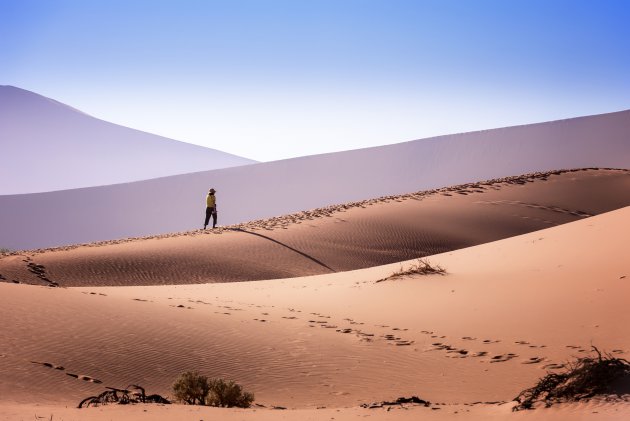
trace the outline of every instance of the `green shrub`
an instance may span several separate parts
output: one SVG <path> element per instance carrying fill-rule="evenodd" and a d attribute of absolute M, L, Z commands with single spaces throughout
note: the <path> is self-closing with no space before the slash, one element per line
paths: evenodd
<path fill-rule="evenodd" d="M 219 378 L 210 380 L 196 371 L 187 371 L 179 376 L 172 387 L 176 399 L 187 404 L 194 405 L 205 405 L 221 407 L 233 407 L 248 408 L 254 400 L 254 395 L 248 392 L 244 392 L 241 386 L 233 381 L 229 381 Z"/>
<path fill-rule="evenodd" d="M 244 392 L 241 386 L 233 381 L 226 381 L 222 379 L 212 379 L 210 382 L 210 393 L 207 399 L 207 404 L 212 406 L 227 407 L 233 407 L 248 408 L 254 400 L 254 395 L 248 392 Z"/>
<path fill-rule="evenodd" d="M 210 384 L 207 377 L 199 374 L 198 372 L 187 371 L 179 376 L 172 387 L 175 397 L 182 402 L 192 405 L 196 404 L 203 405 L 210 391 Z"/>

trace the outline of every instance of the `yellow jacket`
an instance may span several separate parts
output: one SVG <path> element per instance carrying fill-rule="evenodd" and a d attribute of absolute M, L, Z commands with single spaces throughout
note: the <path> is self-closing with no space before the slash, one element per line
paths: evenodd
<path fill-rule="evenodd" d="M 214 194 L 208 194 L 206 200 L 207 207 L 215 207 L 216 205 L 216 198 Z"/>

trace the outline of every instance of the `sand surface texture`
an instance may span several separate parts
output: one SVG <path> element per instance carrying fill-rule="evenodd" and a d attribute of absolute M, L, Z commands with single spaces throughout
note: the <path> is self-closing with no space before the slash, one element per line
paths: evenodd
<path fill-rule="evenodd" d="M 27 263 L 40 285 L 0 283 L 3 327 L 0 331 L 0 413 L 3 419 L 32 419 L 37 412 L 34 402 L 43 405 L 38 415 L 60 419 L 326 419 L 416 419 L 422 416 L 445 420 L 460 414 L 468 419 L 623 419 L 630 414 L 628 403 L 596 401 L 511 415 L 509 401 L 547 372 L 560 369 L 568 360 L 587 354 L 592 343 L 618 357 L 630 358 L 628 298 L 630 294 L 629 240 L 630 206 L 593 216 L 615 200 L 627 200 L 627 173 L 615 171 L 578 171 L 523 184 L 484 186 L 483 192 L 441 192 L 421 200 L 383 201 L 286 226 L 254 231 L 291 244 L 308 255 L 349 237 L 344 246 L 314 257 L 332 267 L 348 260 L 365 266 L 394 249 L 393 244 L 407 245 L 406 228 L 425 205 L 426 230 L 443 228 L 461 218 L 471 218 L 451 229 L 467 240 L 491 229 L 504 233 L 512 223 L 531 233 L 436 255 L 426 241 L 430 262 L 447 270 L 447 275 L 411 275 L 379 281 L 413 264 L 413 260 L 357 270 L 274 280 L 195 284 L 191 262 L 216 250 L 220 241 L 233 241 L 234 250 L 260 238 L 249 233 L 225 232 L 219 235 L 192 233 L 163 238 L 3 257 L 0 273 Z M 226 411 L 206 408 L 146 406 L 125 410 L 115 407 L 81 410 L 65 409 L 109 386 L 143 385 L 151 393 L 170 394 L 170 385 L 180 372 L 195 368 L 212 377 L 232 378 L 242 384 L 264 408 Z M 244 251 L 239 256 L 240 264 L 252 266 L 240 273 L 253 273 L 263 259 L 281 261 L 295 255 L 296 276 L 326 270 L 298 253 L 275 256 L 273 251 Z M 430 408 L 362 409 L 358 405 L 414 395 L 433 402 Z M 135 261 L 143 260 L 171 271 L 163 286 L 146 286 L 156 282 L 152 271 L 137 270 Z M 83 288 L 49 288 L 40 276 L 81 286 L 80 273 L 75 266 L 83 269 Z M 314 232 L 331 232 L 335 241 L 319 237 Z M 382 226 L 384 220 L 393 223 L 389 236 Z M 133 264 L 120 270 L 122 258 Z M 550 228 L 537 231 L 539 220 Z M 273 406 L 288 407 L 288 411 L 271 410 Z M 440 244 L 457 242 L 449 237 Z M 80 262 L 91 258 L 92 266 Z M 95 286 L 101 284 L 134 286 Z"/>
<path fill-rule="evenodd" d="M 149 238 L 113 241 L 90 245 L 26 252 L 0 258 L 0 275 L 8 282 L 15 281 L 40 285 L 82 286 L 187 284 L 275 279 L 338 272 L 386 264 L 463 248 L 554 226 L 630 205 L 630 170 L 581 170 L 556 173 L 543 173 L 372 200 L 336 206 L 214 230 L 201 230 Z"/>
<path fill-rule="evenodd" d="M 0 284 L 0 301 L 4 314 L 0 363 L 2 411 L 23 409 L 27 403 L 74 405 L 83 397 L 100 392 L 105 385 L 117 387 L 139 382 L 153 392 L 168 394 L 171 381 L 183 370 L 197 368 L 210 375 L 234 378 L 256 394 L 259 404 L 295 408 L 350 408 L 345 416 L 359 418 L 357 405 L 415 394 L 431 401 L 432 406 L 449 413 L 471 411 L 482 419 L 494 411 L 507 416 L 509 401 L 543 374 L 588 351 L 591 343 L 627 359 L 630 342 L 624 327 L 630 323 L 627 301 L 630 292 L 627 236 L 620 227 L 628 227 L 630 207 L 577 222 L 463 250 L 432 256 L 430 260 L 448 270 L 448 275 L 412 276 L 376 282 L 399 268 L 398 264 L 335 274 L 284 280 L 198 285 L 80 288 L 50 288 L 28 285 Z M 614 420 L 621 413 L 627 415 L 628 404 L 594 403 L 566 408 L 560 414 L 608 413 Z M 105 409 L 89 409 L 80 415 L 96 414 Z M 546 416 L 557 412 L 536 411 Z"/>

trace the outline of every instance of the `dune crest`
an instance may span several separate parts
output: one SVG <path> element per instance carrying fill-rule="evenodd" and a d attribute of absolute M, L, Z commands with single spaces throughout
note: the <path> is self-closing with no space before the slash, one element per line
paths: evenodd
<path fill-rule="evenodd" d="M 163 234 L 200 228 L 203 222 L 205 192 L 212 186 L 218 191 L 219 225 L 229 225 L 343 203 L 433 189 L 526 173 L 552 171 L 564 168 L 628 168 L 630 164 L 630 110 L 619 112 L 543 123 L 443 136 L 378 147 L 277 161 L 167 177 L 130 183 L 46 193 L 0 196 L 0 231 L 3 235 L 1 246 L 15 250 L 41 248 L 122 238 Z M 71 172 L 72 178 L 83 177 L 84 173 Z"/>
<path fill-rule="evenodd" d="M 386 264 L 468 247 L 578 220 L 630 205 L 630 172 L 623 170 L 605 170 L 589 169 L 532 174 L 415 193 L 344 204 L 212 230 L 198 230 L 145 238 L 135 238 L 83 245 L 28 251 L 0 258 L 0 272 L 7 282 L 15 281 L 43 285 L 77 286 L 190 284 L 213 282 L 231 282 L 296 277 L 345 271 Z"/>

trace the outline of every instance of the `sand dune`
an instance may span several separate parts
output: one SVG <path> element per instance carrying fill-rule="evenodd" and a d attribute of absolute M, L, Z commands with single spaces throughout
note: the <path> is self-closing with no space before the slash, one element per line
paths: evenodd
<path fill-rule="evenodd" d="M 408 262 L 309 277 L 252 282 L 188 285 L 116 287 L 58 288 L 0 283 L 0 304 L 5 328 L 0 331 L 1 414 L 10 420 L 33 413 L 32 401 L 43 403 L 43 415 L 126 419 L 143 419 L 140 410 L 161 419 L 219 416 L 223 419 L 355 419 L 369 416 L 378 419 L 416 419 L 420 416 L 446 420 L 460 412 L 467 419 L 623 419 L 629 411 L 628 403 L 593 402 L 511 415 L 509 401 L 546 372 L 588 351 L 591 344 L 628 359 L 630 340 L 624 329 L 630 322 L 626 299 L 630 293 L 627 231 L 630 207 L 548 229 L 430 257 L 430 261 L 447 269 L 447 276 L 413 276 L 377 282 Z M 76 411 L 63 408 L 105 387 L 140 383 L 156 393 L 169 394 L 168 386 L 180 371 L 196 367 L 209 375 L 233 378 L 256 393 L 257 401 L 267 407 L 256 410 L 221 411 L 185 407 L 105 408 Z M 372 410 L 357 408 L 362 403 L 386 400 L 414 394 L 432 402 L 432 408 Z M 287 406 L 288 412 L 269 410 L 272 405 Z"/>
<path fill-rule="evenodd" d="M 530 175 L 342 205 L 266 220 L 260 220 L 224 229 L 177 233 L 153 238 L 133 239 L 20 253 L 0 258 L 0 275 L 8 282 L 14 281 L 43 285 L 81 286 L 186 284 L 274 279 L 338 272 L 386 264 L 463 248 L 554 226 L 630 205 L 630 172 L 619 170 L 585 170 Z"/>
<path fill-rule="evenodd" d="M 291 213 L 324 206 L 455 185 L 531 172 L 583 167 L 630 168 L 630 111 L 537 124 L 438 137 L 374 148 L 299 158 L 110 186 L 37 194 L 0 196 L 0 246 L 16 250 L 166 233 L 200 228 L 203 220 L 205 191 L 211 186 L 218 190 L 220 224 L 226 225 Z M 82 179 L 88 177 L 90 172 L 72 171 L 70 177 Z M 147 159 L 146 165 L 158 166 L 154 159 Z M 16 177 L 11 174 L 4 179 L 12 180 Z"/>
<path fill-rule="evenodd" d="M 5 159 L 0 167 L 0 195 L 19 194 L 105 185 L 248 164 L 254 161 L 216 150 L 181 142 L 117 125 L 92 117 L 66 105 L 34 93 L 11 86 L 0 86 L 0 152 Z"/>

